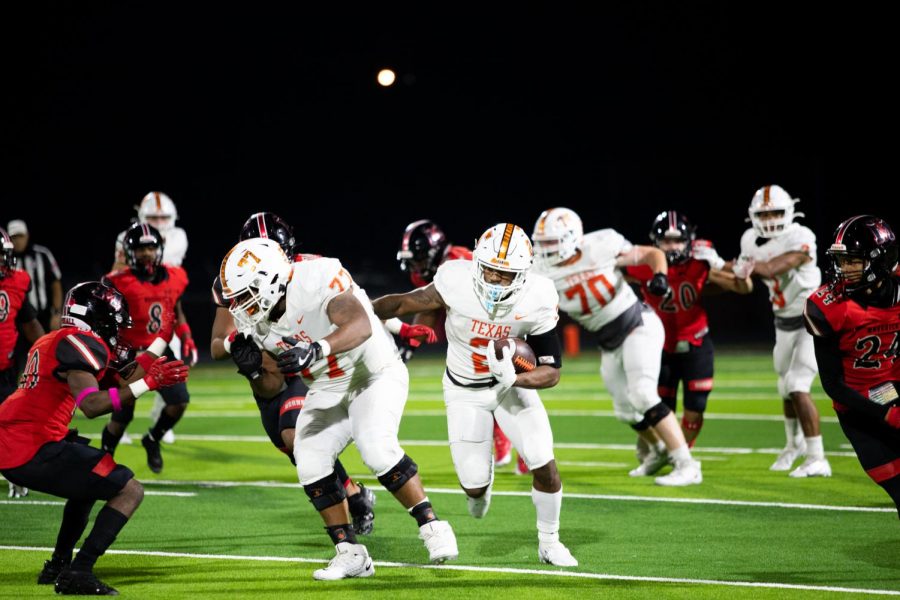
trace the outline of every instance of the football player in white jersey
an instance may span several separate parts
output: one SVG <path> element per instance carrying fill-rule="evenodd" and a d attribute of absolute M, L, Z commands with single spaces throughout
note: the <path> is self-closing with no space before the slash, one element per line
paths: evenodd
<path fill-rule="evenodd" d="M 559 523 L 562 498 L 562 486 L 553 453 L 553 438 L 549 419 L 536 390 L 555 386 L 560 378 L 561 354 L 556 330 L 558 297 L 551 281 L 531 273 L 533 249 L 525 231 L 510 223 L 501 223 L 485 231 L 476 244 L 472 260 L 461 259 L 442 263 L 430 284 L 407 293 L 390 295 L 374 300 L 375 315 L 383 319 L 442 309 L 446 311 L 445 329 L 448 341 L 447 362 L 443 383 L 451 454 L 459 481 L 467 495 L 469 512 L 476 518 L 485 517 L 491 500 L 493 427 L 495 418 L 525 461 L 533 477 L 532 499 L 536 509 L 540 561 L 560 566 L 577 566 L 577 561 L 559 539 Z M 531 371 L 516 374 L 509 345 L 495 349 L 494 340 L 510 337 L 525 337 L 535 353 L 538 365 Z M 497 359 L 496 350 L 501 350 L 502 359 Z"/>
<path fill-rule="evenodd" d="M 649 292 L 659 296 L 669 293 L 665 253 L 652 246 L 634 246 L 613 229 L 599 230 L 585 235 L 580 217 L 572 209 L 554 208 L 543 212 L 537 220 L 533 235 L 536 254 L 536 271 L 552 279 L 560 296 L 560 307 L 589 331 L 595 333 L 601 349 L 601 375 L 613 398 L 614 410 L 618 419 L 630 425 L 648 443 L 650 450 L 638 467 L 629 473 L 633 476 L 653 475 L 670 461 L 675 467 L 668 475 L 656 477 L 655 483 L 667 486 L 684 486 L 702 483 L 701 464 L 693 459 L 683 433 L 673 413 L 661 400 L 657 389 L 665 333 L 661 321 L 652 309 L 640 301 L 625 280 L 621 267 L 643 264 L 650 266 L 654 274 L 647 286 Z"/>
<path fill-rule="evenodd" d="M 169 196 L 159 191 L 150 191 L 136 207 L 139 222 L 153 225 L 162 235 L 164 242 L 162 263 L 180 267 L 187 252 L 188 244 L 186 232 L 181 228 L 174 225 L 178 218 L 176 206 Z M 114 262 L 111 271 L 127 268 L 124 245 L 125 230 L 116 237 Z M 155 422 L 166 405 L 161 396 L 157 392 L 150 416 L 151 422 Z M 170 341 L 169 346 L 175 358 L 183 358 L 181 338 L 177 335 Z M 185 357 L 185 362 L 192 365 L 197 363 L 197 348 L 193 344 L 187 353 L 191 356 Z M 174 429 L 169 429 L 162 438 L 163 442 L 171 444 L 175 441 Z M 131 440 L 126 431 L 120 443 L 130 444 Z"/>
<path fill-rule="evenodd" d="M 761 278 L 768 288 L 775 319 L 776 339 L 773 356 L 778 379 L 778 392 L 782 396 L 787 443 L 770 469 L 776 471 L 788 471 L 799 457 L 806 455 L 806 460 L 790 473 L 791 477 L 831 476 L 831 468 L 824 454 L 818 411 L 810 396 L 811 384 L 818 371 L 812 337 L 804 328 L 803 313 L 806 300 L 821 284 L 821 274 L 816 262 L 816 242 L 814 232 L 792 219 L 803 214 L 794 211 L 795 200 L 780 186 L 772 185 L 756 190 L 748 210 L 752 227 L 743 234 L 740 244 L 741 255 L 730 267 L 739 278 L 749 274 Z"/>
<path fill-rule="evenodd" d="M 408 373 L 389 334 L 375 316 L 369 300 L 336 258 L 311 257 L 292 263 L 276 241 L 254 237 L 236 244 L 223 259 L 220 271 L 223 298 L 228 301 L 238 330 L 271 356 L 277 356 L 281 374 L 302 376 L 309 389 L 296 423 L 294 449 L 299 480 L 324 521 L 337 553 L 327 567 L 313 572 L 316 579 L 325 580 L 372 576 L 375 569 L 364 545 L 358 543 L 349 517 L 346 492 L 333 473 L 335 460 L 351 440 L 355 442 L 364 462 L 418 522 L 420 534 L 433 563 L 457 558 L 456 539 L 448 522 L 438 520 L 422 487 L 416 463 L 400 448 L 397 435 L 408 392 Z M 284 381 L 264 370 L 259 377 L 272 379 L 273 388 L 280 388 Z"/>

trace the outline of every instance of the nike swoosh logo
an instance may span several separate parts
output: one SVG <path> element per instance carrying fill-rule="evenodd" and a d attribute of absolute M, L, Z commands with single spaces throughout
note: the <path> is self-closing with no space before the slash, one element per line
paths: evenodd
<path fill-rule="evenodd" d="M 305 316 L 304 314 L 303 316 L 299 317 L 301 318 L 297 320 L 297 324 L 300 325 L 302 322 Z"/>
<path fill-rule="evenodd" d="M 514 315 L 514 319 L 516 320 L 520 320 L 525 318 L 528 316 L 526 315 Z"/>

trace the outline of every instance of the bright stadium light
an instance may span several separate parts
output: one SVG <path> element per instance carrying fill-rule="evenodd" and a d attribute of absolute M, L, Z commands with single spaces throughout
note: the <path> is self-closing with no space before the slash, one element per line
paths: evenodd
<path fill-rule="evenodd" d="M 396 76 L 393 70 L 389 69 L 383 69 L 378 72 L 377 79 L 378 83 L 384 87 L 388 87 L 392 85 L 396 80 Z"/>

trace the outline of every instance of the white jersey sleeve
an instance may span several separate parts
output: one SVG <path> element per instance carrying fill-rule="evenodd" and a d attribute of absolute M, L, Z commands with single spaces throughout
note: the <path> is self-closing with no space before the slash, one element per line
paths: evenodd
<path fill-rule="evenodd" d="M 175 227 L 164 233 L 164 245 L 163 262 L 175 266 L 181 266 L 186 254 L 188 247 L 188 240 L 185 231 L 179 227 Z"/>

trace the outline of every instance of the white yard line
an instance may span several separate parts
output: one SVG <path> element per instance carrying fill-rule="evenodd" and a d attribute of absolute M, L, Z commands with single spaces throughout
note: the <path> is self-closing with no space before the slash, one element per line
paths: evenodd
<path fill-rule="evenodd" d="M 602 580 L 682 584 L 792 590 L 900 596 L 900 591 L 829 586 L 793 584 L 773 582 L 736 581 L 665 577 L 618 575 L 614 574 L 536 569 L 486 567 L 459 565 L 437 565 L 374 561 L 375 566 L 386 568 L 409 568 L 520 575 L 535 575 L 541 577 L 563 577 Z M 323 564 L 328 561 L 322 559 L 299 557 L 225 555 L 154 551 L 109 549 L 106 554 L 218 560 Z M 10 546 L 0 545 L 0 550 L 43 552 L 52 552 L 54 548 L 44 547 Z"/>

